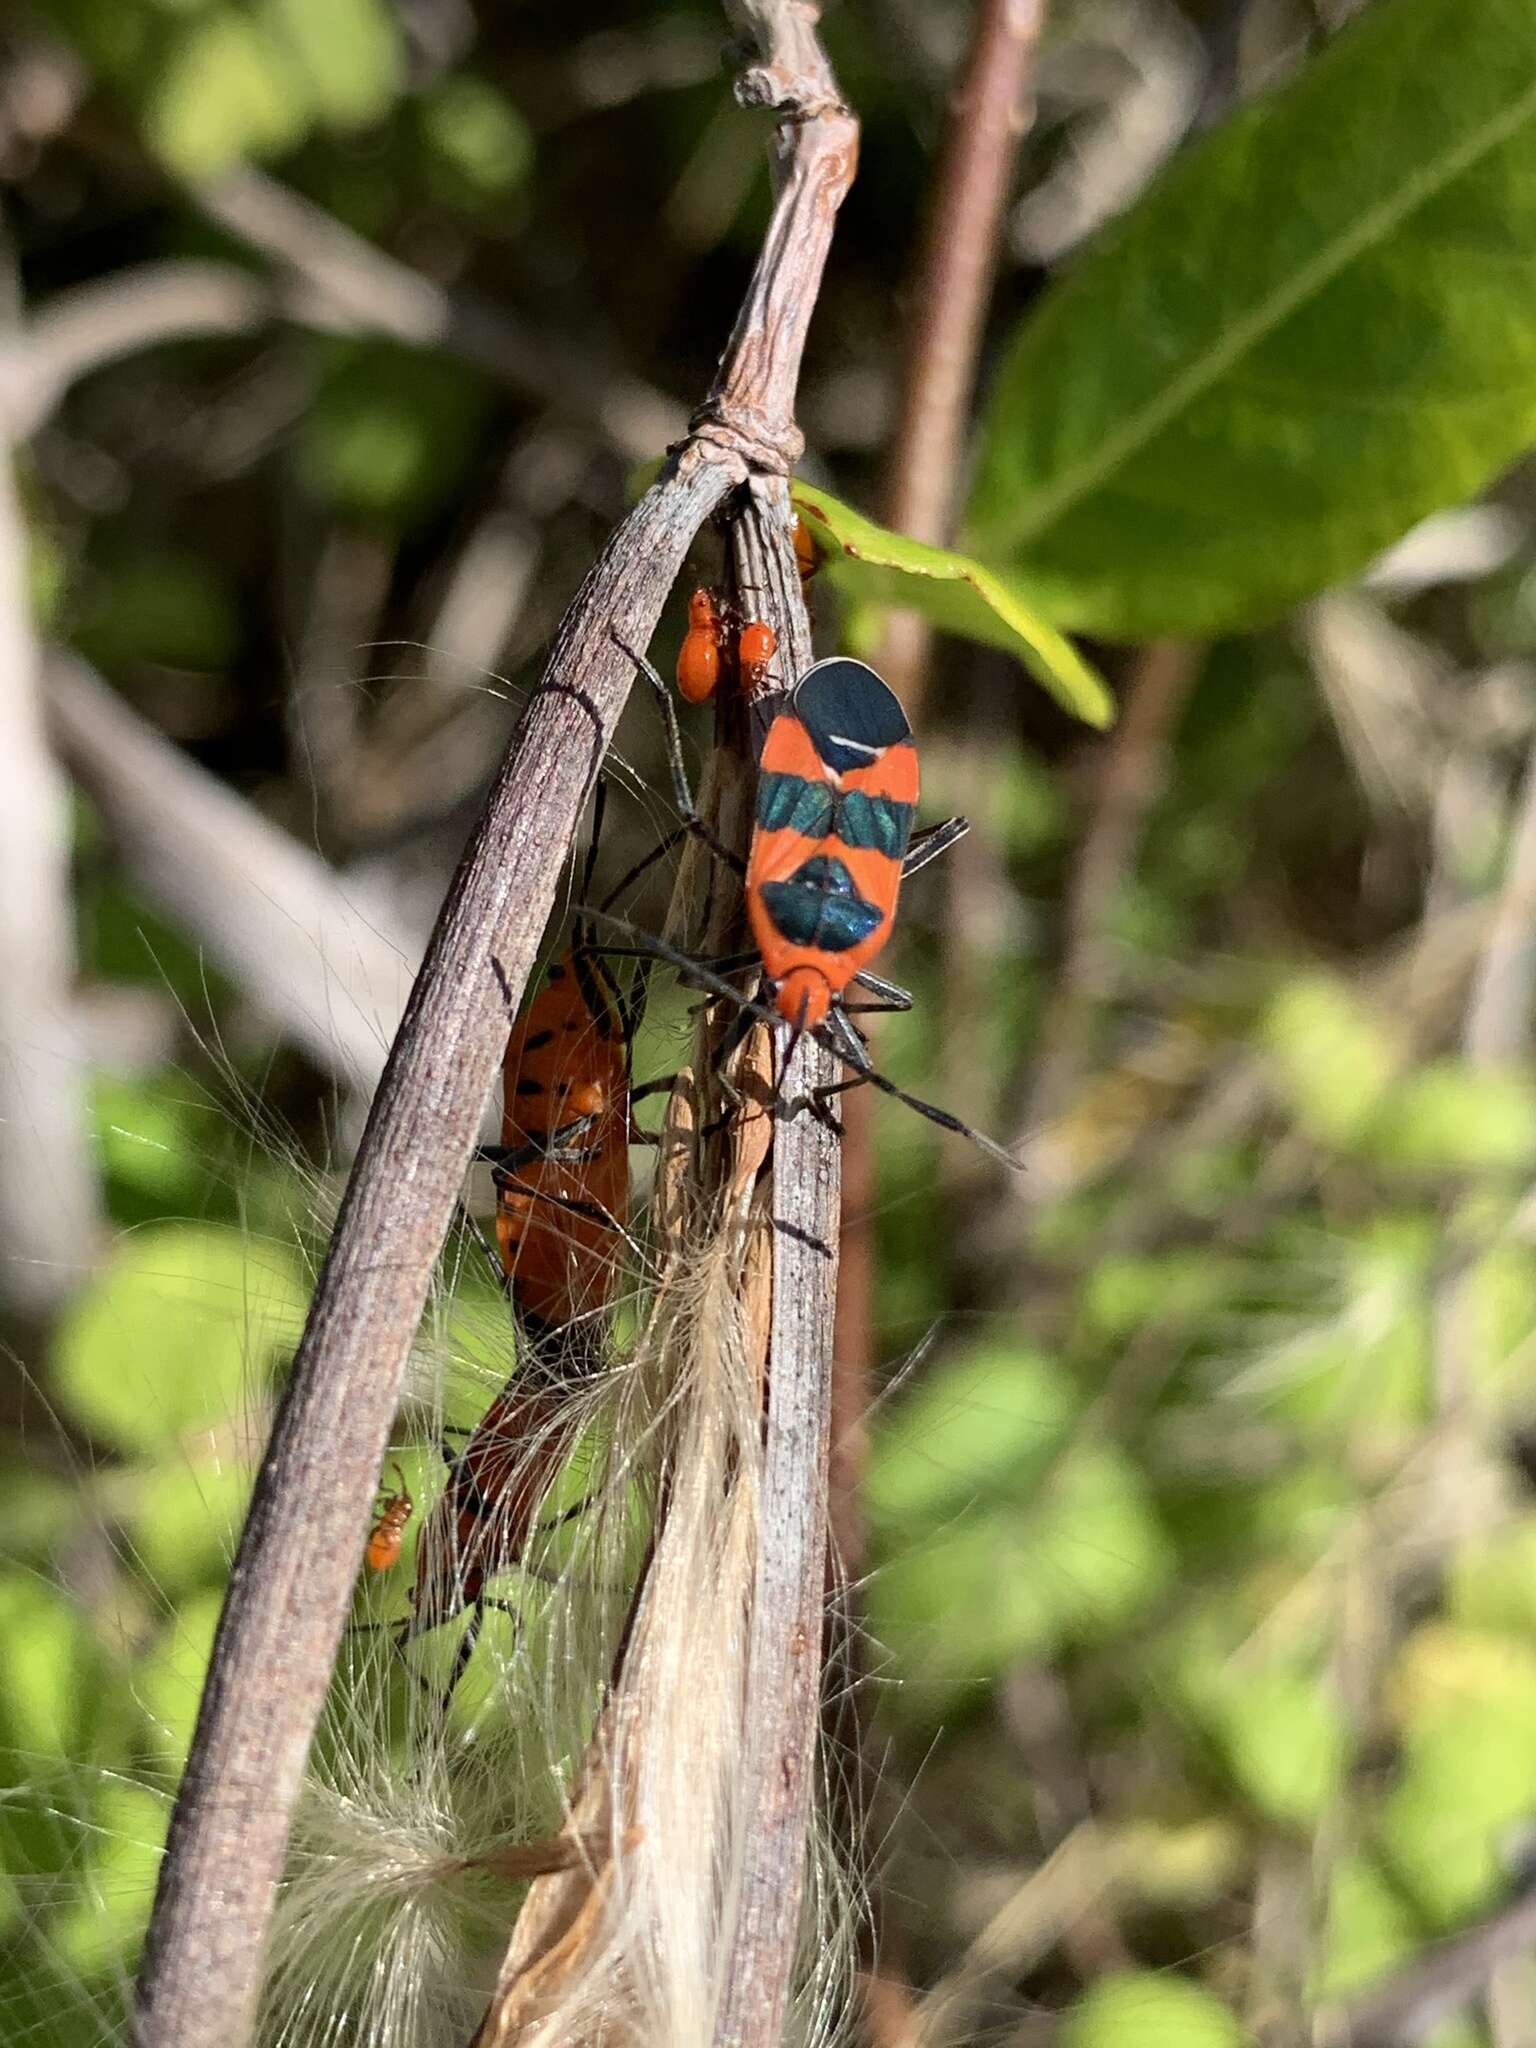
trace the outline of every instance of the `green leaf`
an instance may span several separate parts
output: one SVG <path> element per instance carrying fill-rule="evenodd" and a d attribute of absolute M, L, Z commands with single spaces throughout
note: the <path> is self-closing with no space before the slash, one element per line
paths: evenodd
<path fill-rule="evenodd" d="M 1102 1978 L 1068 2014 L 1059 2036 L 1063 2048 L 1237 2048 L 1247 2037 L 1232 2013 L 1193 1979 L 1168 1971 L 1129 1971 Z"/>
<path fill-rule="evenodd" d="M 119 1777 L 104 1784 L 86 1836 L 90 1850 L 87 1867 L 72 1887 L 64 1911 L 49 1928 L 50 1945 L 78 1972 L 118 1965 L 132 1956 L 142 1936 L 153 1900 L 169 1813 L 168 1800 L 146 1787 Z"/>
<path fill-rule="evenodd" d="M 1536 1091 L 1524 1075 L 1514 1071 L 1481 1071 L 1454 1060 L 1442 1060 L 1420 1069 L 1391 1091 L 1381 1106 L 1370 1133 L 1370 1150 L 1379 1160 L 1416 1169 L 1528 1169 L 1536 1155 Z"/>
<path fill-rule="evenodd" d="M 1063 1373 L 1043 1354 L 1021 1346 L 999 1344 L 965 1355 L 930 1376 L 892 1412 L 873 1444 L 867 1483 L 870 1511 L 881 1524 L 909 1534 L 914 1523 L 941 1520 L 981 1499 L 1004 1497 L 1016 1501 L 1026 1498 L 1037 1474 L 1064 1438 L 1077 1409 L 1077 1399 Z"/>
<path fill-rule="evenodd" d="M 875 1633 L 891 1647 L 908 1681 L 899 1710 L 919 1717 L 940 1715 L 953 1694 L 998 1676 L 1022 1657 L 1049 1654 L 1070 1643 L 1102 1641 L 1134 1616 L 1165 1586 L 1172 1570 L 1170 1548 L 1134 1466 L 1111 1446 L 1091 1444 L 1069 1453 L 1033 1494 L 1020 1486 L 1016 1503 L 955 1513 L 930 1534 L 907 1528 L 870 1583 L 870 1612 Z"/>
<path fill-rule="evenodd" d="M 989 408 L 964 544 L 1024 575 L 1039 604 L 1061 625 L 1129 637 L 1244 627 L 1355 571 L 1423 515 L 1471 496 L 1536 437 L 1536 327 L 1529 318 L 1530 252 L 1536 244 L 1536 18 L 1529 0 L 1484 0 L 1471 35 L 1465 0 L 1393 0 L 1347 30 L 1287 88 L 1241 112 L 1181 158 L 1026 321 L 1008 354 Z"/>
<path fill-rule="evenodd" d="M 1409 1904 L 1387 1880 L 1375 1862 L 1358 1855 L 1343 1858 L 1334 1870 L 1329 1890 L 1317 1990 L 1321 1997 L 1334 1998 L 1368 1983 L 1413 1951 L 1417 1930 Z"/>
<path fill-rule="evenodd" d="M 149 661 L 190 670 L 215 670 L 233 661 L 242 643 L 242 627 L 234 594 L 206 557 L 191 551 L 130 545 L 102 565 L 83 596 L 73 637 L 86 656 L 111 672 L 132 661 Z"/>
<path fill-rule="evenodd" d="M 490 83 L 468 74 L 444 79 L 421 99 L 419 116 L 422 133 L 430 148 L 455 177 L 482 198 L 500 197 L 523 182 L 532 163 L 533 145 L 528 126 L 514 105 Z"/>
<path fill-rule="evenodd" d="M 1389 1024 L 1339 981 L 1320 975 L 1294 979 L 1272 1004 L 1262 1030 L 1273 1065 L 1273 1076 L 1308 1135 L 1332 1146 L 1346 1146 L 1363 1136 L 1403 1062 L 1404 1053 Z"/>
<path fill-rule="evenodd" d="M 6 1747 L 36 1755 L 70 1756 L 78 1736 L 82 1693 L 99 1680 L 98 1663 L 85 1622 L 64 1593 L 32 1574 L 17 1571 L 0 1574 L 0 1641 L 6 1645 L 6 1683 L 3 1722 Z"/>
<path fill-rule="evenodd" d="M 310 99 L 284 51 L 255 20 L 229 11 L 192 23 L 175 47 L 157 80 L 146 118 L 148 140 L 174 171 L 193 181 L 215 176 L 247 156 L 277 155 L 300 142 L 310 127 Z"/>
<path fill-rule="evenodd" d="M 1196 1675 L 1193 1703 L 1222 1752 L 1236 1784 L 1258 1810 L 1273 1819 L 1303 1827 L 1315 1825 L 1337 1795 L 1347 1750 L 1344 1715 L 1316 1669 L 1278 1664 L 1241 1664 L 1230 1658 L 1220 1668 Z"/>
<path fill-rule="evenodd" d="M 453 492 L 474 452 L 483 409 L 475 379 L 447 360 L 386 344 L 365 343 L 340 351 L 297 436 L 296 455 L 302 480 L 314 494 L 343 514 L 400 525 L 430 513 Z"/>
<path fill-rule="evenodd" d="M 122 1519 L 132 1534 L 134 1555 L 146 1575 L 165 1598 L 180 1598 L 185 1590 L 224 1582 L 252 1490 L 252 1468 L 221 1442 L 201 1456 L 195 1451 L 138 1475 Z"/>
<path fill-rule="evenodd" d="M 180 1768 L 191 1742 L 222 1603 L 219 1594 L 210 1593 L 181 1604 L 167 1631 L 142 1661 L 136 1694 L 152 1729 L 150 1739 L 158 1761 Z"/>
<path fill-rule="evenodd" d="M 1402 1777 L 1383 1805 L 1379 1838 L 1399 1877 L 1438 1926 L 1450 1927 L 1483 1910 L 1507 1885 L 1507 1852 L 1512 1838 L 1536 1809 L 1536 1753 L 1529 1736 L 1536 1719 L 1536 1651 L 1529 1642 L 1444 1623 L 1431 1623 L 1417 1630 L 1400 1655 L 1389 1687 L 1404 1756 Z"/>
<path fill-rule="evenodd" d="M 1024 582 L 961 555 L 909 539 L 879 526 L 821 490 L 795 478 L 790 486 L 793 503 L 824 553 L 823 574 L 857 602 L 915 609 L 940 629 L 999 648 L 1021 660 L 1065 709 L 1094 726 L 1106 726 L 1113 717 L 1113 702 L 1103 681 L 1038 609 Z"/>
<path fill-rule="evenodd" d="M 286 44 L 311 93 L 318 115 L 332 127 L 343 130 L 375 123 L 391 109 L 404 85 L 404 63 L 398 27 L 381 0 L 296 0 L 267 0 L 265 15 L 277 40 Z"/>
<path fill-rule="evenodd" d="M 105 1441 L 130 1452 L 153 1452 L 193 1432 L 227 1424 L 260 1389 L 259 1376 L 273 1349 L 297 1339 L 306 1298 L 295 1258 L 276 1247 L 247 1247 L 237 1233 L 190 1225 L 163 1225 L 131 1235 L 63 1320 L 55 1339 L 54 1385 L 69 1411 Z"/>

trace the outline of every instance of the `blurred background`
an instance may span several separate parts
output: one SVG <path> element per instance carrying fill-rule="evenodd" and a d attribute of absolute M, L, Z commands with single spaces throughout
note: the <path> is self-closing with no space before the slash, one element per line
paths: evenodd
<path fill-rule="evenodd" d="M 919 995 L 878 1037 L 892 1076 L 1022 1149 L 1017 1185 L 890 1102 L 874 1106 L 872 1163 L 855 1169 L 836 1512 L 867 1610 L 860 1697 L 880 1771 L 869 1801 L 885 1957 L 864 2024 L 869 2042 L 1275 2043 L 1311 2039 L 1309 2015 L 1521 1898 L 1536 1822 L 1536 1089 L 1528 1060 L 1536 860 L 1534 479 L 1519 463 L 1476 502 L 1417 522 L 1385 556 L 1242 629 L 1087 641 L 1119 707 L 1107 732 L 1077 723 L 1001 648 L 940 634 L 920 693 L 926 816 L 965 809 L 973 834 L 913 889 L 889 968 Z M 552 629 L 634 486 L 708 387 L 768 214 L 763 126 L 730 102 L 713 6 L 430 0 L 26 0 L 0 31 L 0 909 L 0 2032 L 9 2043 L 113 2040 L 268 1394 L 300 1327 L 314 1253 L 436 907 Z M 1314 61 L 1353 9 L 1294 0 L 1056 0 L 1035 62 L 1036 115 L 1012 166 L 978 368 L 984 398 L 1020 320 L 1191 140 Z M 828 9 L 826 42 L 864 136 L 804 367 L 805 476 L 877 515 L 888 497 L 913 270 L 971 7 L 945 0 L 865 0 Z M 622 872 L 668 823 L 653 717 L 628 714 L 600 873 Z M 1522 1958 L 1487 1968 L 1436 2044 L 1536 2041 L 1536 1970 Z M 878 645 L 880 623 L 821 585 L 818 643 Z M 676 1060 L 682 1009 L 659 1002 L 636 1060 L 642 1078 Z M 654 650 L 667 668 L 685 616 L 679 590 Z M 632 910 L 655 928 L 665 874 Z"/>

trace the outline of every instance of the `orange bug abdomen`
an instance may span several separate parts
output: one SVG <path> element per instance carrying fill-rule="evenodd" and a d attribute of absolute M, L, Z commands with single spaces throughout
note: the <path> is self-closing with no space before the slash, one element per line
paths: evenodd
<path fill-rule="evenodd" d="M 566 1325 L 607 1305 L 616 1289 L 628 1199 L 629 1082 L 627 1050 L 618 1005 L 596 959 L 573 948 L 551 967 L 544 983 L 513 1029 L 504 1062 L 503 1146 L 518 1162 L 497 1170 L 497 1240 L 513 1300 L 528 1314 L 549 1325 Z"/>
<path fill-rule="evenodd" d="M 710 700 L 716 693 L 724 666 L 725 650 L 725 628 L 722 605 L 710 589 L 701 586 L 692 593 L 689 603 L 689 625 L 680 648 L 677 667 L 677 682 L 680 693 L 690 703 L 698 704 Z"/>
<path fill-rule="evenodd" d="M 777 637 L 774 628 L 762 621 L 748 621 L 742 625 L 737 641 L 737 655 L 742 688 L 749 696 L 759 693 L 767 682 L 770 665 L 777 650 Z"/>
<path fill-rule="evenodd" d="M 368 1566 L 375 1571 L 389 1570 L 398 1562 L 402 1550 L 404 1530 L 414 1512 L 414 1502 L 396 1465 L 398 1491 L 384 1499 L 366 1545 L 365 1556 Z"/>

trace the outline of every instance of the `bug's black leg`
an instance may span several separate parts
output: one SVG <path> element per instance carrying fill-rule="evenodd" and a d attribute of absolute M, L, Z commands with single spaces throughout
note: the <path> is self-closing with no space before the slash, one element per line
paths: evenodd
<path fill-rule="evenodd" d="M 905 1091 L 875 1069 L 853 1025 L 834 1008 L 823 1025 L 821 1042 L 865 1081 L 935 1124 L 970 1140 L 988 1155 L 1013 1171 L 1021 1171 L 1020 1162 L 1001 1145 L 948 1112 Z"/>
<path fill-rule="evenodd" d="M 683 755 L 681 735 L 672 698 L 659 674 L 645 657 L 637 653 L 613 629 L 612 638 L 648 681 L 656 698 L 663 720 L 676 802 L 687 829 L 702 840 L 725 865 L 739 875 L 745 875 L 745 864 L 741 857 L 719 840 L 698 811 L 689 783 Z"/>
<path fill-rule="evenodd" d="M 970 830 L 970 820 L 960 816 L 954 816 L 920 833 L 911 844 L 903 861 L 902 873 L 904 879 L 916 873 L 943 854 Z"/>

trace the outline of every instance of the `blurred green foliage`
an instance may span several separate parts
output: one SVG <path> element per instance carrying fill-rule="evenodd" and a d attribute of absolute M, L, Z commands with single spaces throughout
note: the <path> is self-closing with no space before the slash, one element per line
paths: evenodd
<path fill-rule="evenodd" d="M 1536 1152 L 1531 1065 L 1468 1058 L 1463 1024 L 1478 944 L 1435 948 L 1503 871 L 1536 701 L 1528 473 L 1500 491 L 1521 532 L 1506 561 L 1367 600 L 1434 663 L 1426 702 L 1392 672 L 1326 677 L 1310 611 L 1265 625 L 1521 455 L 1533 435 L 1529 260 L 1535 47 L 1521 0 L 1487 0 L 1474 36 L 1456 0 L 1395 0 L 1178 155 L 1126 214 L 1048 276 L 1003 251 L 962 554 L 918 547 L 869 521 L 897 369 L 890 286 L 911 253 L 946 78 L 932 51 L 880 11 L 834 10 L 826 27 L 866 132 L 806 366 L 820 635 L 871 644 L 898 599 L 942 628 L 924 753 L 925 809 L 973 817 L 967 846 L 911 889 L 895 966 L 919 1001 L 880 1025 L 880 1060 L 898 1081 L 1022 1141 L 1027 1173 L 1005 1199 L 958 1146 L 879 1103 L 877 1350 L 891 1377 L 872 1418 L 866 1489 L 873 1706 L 890 1772 L 889 1922 L 919 1987 L 950 1974 L 979 1931 L 974 1888 L 1037 1886 L 1088 1817 L 1107 1859 L 1093 1927 L 1057 1926 L 970 2022 L 987 2041 L 1046 2021 L 1071 2048 L 1221 2048 L 1359 1987 L 1509 1896 L 1536 1813 L 1536 1247 L 1526 1203 Z M 454 726 L 530 680 L 542 645 L 620 506 L 635 451 L 610 431 L 626 379 L 681 409 L 698 401 L 734 312 L 767 207 L 759 125 L 723 107 L 711 6 L 484 9 L 365 0 L 39 0 L 35 15 L 83 67 L 79 117 L 6 156 L 24 300 L 37 307 L 121 270 L 192 257 L 279 281 L 292 322 L 140 352 L 87 377 L 29 447 L 24 482 L 36 616 L 264 814 L 410 904 L 437 892 L 505 726 Z M 313 1073 L 131 877 L 87 797 L 74 816 L 81 982 L 91 994 L 148 1006 L 160 1036 L 98 1061 L 90 1112 L 114 1246 L 24 1367 L 44 1417 L 6 1435 L 0 1480 L 0 2035 L 33 2048 L 120 2037 L 123 2002 L 262 1425 L 307 1300 L 314 1229 L 357 1120 L 345 1083 Z M 203 187 L 254 171 L 402 266 L 414 315 L 495 311 L 572 375 L 502 383 L 445 316 L 422 347 L 305 311 L 303 283 L 208 212 Z M 1102 820 L 1108 691 L 1140 693 L 1144 658 L 1066 632 L 1225 635 L 1187 651 L 1187 688 L 1127 767 L 1141 810 L 1087 911 L 1082 850 Z M 529 585 L 508 633 L 446 689 L 423 654 L 475 543 L 535 535 L 530 562 L 495 555 L 491 583 Z M 506 1356 L 485 1276 L 471 1262 L 425 1343 L 458 1366 L 447 1421 L 471 1427 Z M 1047 179 L 1081 139 L 1049 69 L 1022 181 Z M 659 994 L 636 1071 L 676 1066 L 684 1006 Z M 656 807 L 623 803 L 616 868 L 653 843 Z M 442 1461 L 427 1440 L 401 1453 L 407 1485 L 426 1504 Z M 654 734 L 631 722 L 636 777 L 661 787 Z M 331 723 L 306 721 L 313 626 Z M 1044 1108 L 1034 1090 L 1052 1051 L 1071 1072 Z M 1477 2048 L 1487 2029 L 1454 2021 L 1433 2048 Z M 549 1639 L 536 1600 L 521 1620 L 530 1655 Z M 1102 33 L 1060 9 L 1060 46 Z"/>

